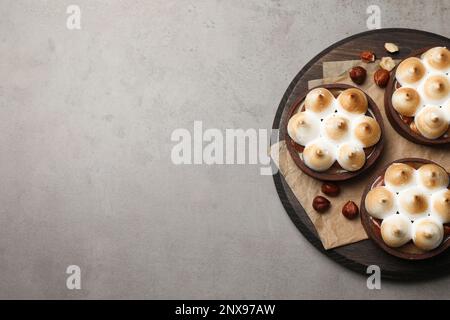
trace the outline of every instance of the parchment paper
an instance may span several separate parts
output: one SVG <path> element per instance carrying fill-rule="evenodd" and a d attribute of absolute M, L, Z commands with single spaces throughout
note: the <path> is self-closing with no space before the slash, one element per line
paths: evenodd
<path fill-rule="evenodd" d="M 373 83 L 373 74 L 378 68 L 379 60 L 369 65 L 357 60 L 353 61 L 325 62 L 323 68 L 324 79 L 309 81 L 309 89 L 322 84 L 339 83 L 355 85 L 348 76 L 348 69 L 356 65 L 362 65 L 368 72 L 367 79 L 363 85 L 359 87 L 363 90 L 376 102 L 384 119 L 385 137 L 385 147 L 382 155 L 375 166 L 362 176 L 346 182 L 340 182 L 341 190 L 340 196 L 336 198 L 329 198 L 332 204 L 331 208 L 327 213 L 321 214 L 314 211 L 311 205 L 314 197 L 321 194 L 320 188 L 322 183 L 304 174 L 294 163 L 286 147 L 285 141 L 281 141 L 278 145 L 279 149 L 278 162 L 280 172 L 303 207 L 314 225 L 325 249 L 329 249 L 349 244 L 366 239 L 367 235 L 364 230 L 359 219 L 349 220 L 344 217 L 341 212 L 342 207 L 347 201 L 352 200 L 360 206 L 362 193 L 368 182 L 372 180 L 377 170 L 390 162 L 400 158 L 413 157 L 425 158 L 438 162 L 450 172 L 450 147 L 433 148 L 412 143 L 400 136 L 391 126 L 384 112 L 384 90 Z"/>

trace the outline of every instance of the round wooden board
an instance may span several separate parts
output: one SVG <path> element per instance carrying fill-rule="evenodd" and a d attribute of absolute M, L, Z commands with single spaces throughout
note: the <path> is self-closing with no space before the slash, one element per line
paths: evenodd
<path fill-rule="evenodd" d="M 344 266 L 359 273 L 366 274 L 367 267 L 371 265 L 378 265 L 381 269 L 382 278 L 400 280 L 418 280 L 450 274 L 450 249 L 438 256 L 427 260 L 415 261 L 408 261 L 392 256 L 385 252 L 369 239 L 334 249 L 328 250 L 324 249 L 312 223 L 299 202 L 293 194 L 283 177 L 278 172 L 274 177 L 276 189 L 282 203 L 290 218 L 302 234 L 320 251 Z M 375 30 L 354 35 L 338 42 L 327 48 L 311 60 L 296 76 L 287 89 L 281 101 L 276 113 L 272 128 L 280 130 L 280 137 L 284 137 L 286 133 L 282 125 L 286 120 L 287 114 L 290 107 L 308 88 L 308 81 L 322 78 L 322 62 L 327 61 L 357 60 L 360 52 L 364 50 L 373 50 L 378 57 L 388 56 L 383 46 L 385 42 L 393 42 L 399 45 L 400 53 L 391 56 L 395 59 L 403 59 L 414 51 L 424 47 L 445 45 L 450 46 L 450 40 L 445 37 L 435 34 L 417 30 L 395 28 Z M 384 124 L 388 127 L 389 123 L 386 119 Z"/>

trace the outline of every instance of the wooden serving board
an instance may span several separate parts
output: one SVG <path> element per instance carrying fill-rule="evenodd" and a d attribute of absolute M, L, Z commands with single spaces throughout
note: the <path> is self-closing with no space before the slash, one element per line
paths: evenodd
<path fill-rule="evenodd" d="M 415 261 L 407 261 L 390 255 L 382 250 L 371 239 L 329 250 L 324 249 L 312 223 L 301 205 L 293 194 L 282 175 L 277 173 L 274 178 L 276 189 L 282 203 L 289 216 L 298 229 L 306 238 L 311 243 L 320 251 L 335 261 L 352 270 L 365 274 L 368 266 L 377 264 L 381 269 L 382 278 L 400 280 L 415 280 L 446 275 L 450 273 L 450 249 L 436 257 L 427 260 Z M 391 56 L 396 59 L 403 59 L 416 50 L 425 47 L 446 45 L 450 48 L 450 40 L 446 37 L 435 34 L 417 30 L 395 28 L 375 30 L 354 35 L 338 42 L 327 48 L 311 60 L 296 76 L 287 89 L 280 103 L 276 113 L 272 128 L 280 130 L 280 137 L 285 137 L 286 131 L 283 125 L 286 121 L 289 109 L 296 100 L 305 93 L 308 88 L 308 81 L 323 78 L 322 69 L 322 63 L 326 61 L 356 60 L 362 50 L 373 50 L 378 57 L 388 56 L 384 48 L 384 42 L 393 42 L 399 45 L 400 53 Z M 385 121 L 384 126 L 390 126 L 389 122 Z"/>

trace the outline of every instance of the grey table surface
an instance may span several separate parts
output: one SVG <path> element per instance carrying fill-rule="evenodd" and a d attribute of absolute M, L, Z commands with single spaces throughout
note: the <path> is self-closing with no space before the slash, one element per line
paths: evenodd
<path fill-rule="evenodd" d="M 204 128 L 270 128 L 279 101 L 294 75 L 316 54 L 338 40 L 366 30 L 366 7 L 373 3 L 381 8 L 382 27 L 403 27 L 421 29 L 449 36 L 450 1 L 270 1 L 266 0 L 132 1 L 105 0 L 43 1 L 0 0 L 0 298 L 107 298 L 230 299 L 365 298 L 369 299 L 450 298 L 450 277 L 418 283 L 400 283 L 383 281 L 381 290 L 367 290 L 365 277 L 347 270 L 324 256 L 305 240 L 287 216 L 279 200 L 271 176 L 261 176 L 257 165 L 173 165 L 170 156 L 172 148 L 171 133 L 176 127 L 192 130 L 194 120 L 202 120 Z M 66 289 L 66 267 L 73 264 L 81 267 L 82 290 Z M 70 3 L 81 7 L 81 30 L 68 30 L 66 8 Z"/>

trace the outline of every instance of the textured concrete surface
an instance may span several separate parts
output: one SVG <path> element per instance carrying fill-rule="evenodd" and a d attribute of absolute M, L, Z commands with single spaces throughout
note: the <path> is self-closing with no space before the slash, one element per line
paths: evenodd
<path fill-rule="evenodd" d="M 381 290 L 368 291 L 364 277 L 347 270 L 320 254 L 307 242 L 290 221 L 279 200 L 270 176 L 260 176 L 258 166 L 175 166 L 170 162 L 171 132 L 180 126 L 192 130 L 193 120 L 202 120 L 204 127 L 231 128 L 270 128 L 276 108 L 287 86 L 299 69 L 321 50 L 344 37 L 366 30 L 366 6 L 374 3 L 381 7 L 382 26 L 419 28 L 449 36 L 450 2 L 446 1 L 272 1 L 265 0 L 133 1 L 104 0 L 43 1 L 0 0 L 0 298 L 369 298 L 450 298 L 450 277 L 429 282 L 402 284 L 384 281 Z M 66 7 L 70 4 L 80 5 L 82 13 L 82 30 L 69 31 L 66 27 Z M 66 287 L 66 267 L 71 264 L 80 265 L 82 272 L 82 290 L 69 291 Z"/>

